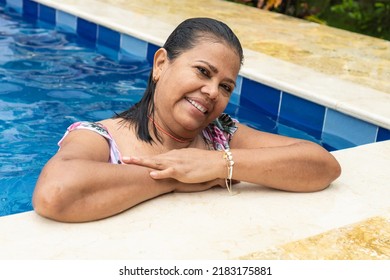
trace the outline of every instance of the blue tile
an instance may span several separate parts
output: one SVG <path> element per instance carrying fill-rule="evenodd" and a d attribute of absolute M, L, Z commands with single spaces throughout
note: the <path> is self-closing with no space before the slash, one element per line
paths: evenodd
<path fill-rule="evenodd" d="M 286 124 L 304 131 L 317 138 L 320 139 L 325 115 L 325 107 L 312 102 L 293 95 L 287 93 L 283 93 L 282 98 L 280 109 L 279 118 L 280 123 Z"/>
<path fill-rule="evenodd" d="M 277 134 L 285 136 L 292 137 L 296 138 L 303 139 L 320 144 L 321 144 L 321 141 L 318 136 L 318 138 L 311 135 L 303 130 L 298 129 L 292 126 L 287 125 L 280 123 L 278 123 L 277 128 Z"/>
<path fill-rule="evenodd" d="M 6 0 L 0 0 L 0 4 L 6 4 Z"/>
<path fill-rule="evenodd" d="M 119 51 L 120 47 L 120 33 L 117 32 L 107 28 L 103 26 L 98 26 L 98 35 L 97 40 L 98 44 L 106 46 L 116 51 Z"/>
<path fill-rule="evenodd" d="M 6 2 L 7 6 L 13 9 L 17 12 L 19 13 L 23 13 L 23 0 L 7 0 Z"/>
<path fill-rule="evenodd" d="M 23 14 L 26 16 L 34 18 L 38 18 L 38 4 L 35 2 L 28 0 L 23 0 Z"/>
<path fill-rule="evenodd" d="M 236 105 L 240 105 L 241 92 L 242 86 L 243 77 L 242 76 L 238 76 L 236 80 L 236 85 L 232 94 L 229 101 L 232 104 Z"/>
<path fill-rule="evenodd" d="M 383 141 L 390 140 L 390 130 L 380 127 L 379 127 L 376 141 L 379 142 L 379 141 Z"/>
<path fill-rule="evenodd" d="M 321 144 L 323 148 L 324 148 L 328 151 L 330 152 L 335 151 L 339 150 L 338 149 L 331 145 L 335 144 L 333 143 L 329 144 L 325 142 L 322 142 Z"/>
<path fill-rule="evenodd" d="M 160 47 L 151 43 L 148 43 L 147 54 L 147 60 L 152 66 L 153 64 L 155 51 L 156 52 Z"/>
<path fill-rule="evenodd" d="M 130 54 L 141 57 L 145 59 L 146 59 L 147 55 L 148 42 L 147 44 L 147 42 L 125 34 L 121 34 L 121 43 L 120 45 L 121 51 Z"/>
<path fill-rule="evenodd" d="M 77 34 L 81 37 L 91 41 L 94 43 L 96 43 L 97 37 L 97 26 L 96 24 L 86 20 L 79 18 L 77 18 Z"/>
<path fill-rule="evenodd" d="M 273 120 L 267 115 L 246 107 L 233 104 L 230 101 L 224 112 L 228 114 L 232 117 L 238 119 L 241 123 L 258 130 L 272 133 L 276 133 L 277 123 L 276 125 L 276 120 Z"/>
<path fill-rule="evenodd" d="M 39 4 L 38 15 L 40 20 L 47 22 L 51 24 L 56 24 L 56 10 L 50 7 L 49 7 Z"/>
<path fill-rule="evenodd" d="M 96 49 L 97 47 L 97 52 L 112 60 L 117 61 L 119 58 L 120 60 L 120 53 L 116 50 L 110 47 L 103 44 L 97 44 Z"/>
<path fill-rule="evenodd" d="M 57 11 L 57 19 L 56 17 L 57 26 L 59 29 L 67 32 L 76 33 L 77 27 L 77 17 L 67 13 L 61 11 Z"/>
<path fill-rule="evenodd" d="M 324 142 L 329 143 L 337 149 L 342 149 L 356 146 L 375 142 L 376 137 L 377 133 L 377 126 L 344 114 L 340 112 L 331 109 L 327 109 L 327 111 L 323 131 L 322 138 Z"/>
<path fill-rule="evenodd" d="M 248 108 L 268 115 L 276 120 L 278 115 L 281 94 L 280 90 L 279 90 L 248 79 L 247 78 L 243 78 L 241 89 L 240 105 Z"/>

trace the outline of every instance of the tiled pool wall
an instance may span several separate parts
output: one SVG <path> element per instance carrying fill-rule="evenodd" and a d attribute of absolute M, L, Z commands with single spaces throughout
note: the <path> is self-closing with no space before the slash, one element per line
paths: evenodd
<path fill-rule="evenodd" d="M 276 122 L 299 129 L 316 138 L 321 139 L 326 147 L 329 139 L 340 139 L 340 141 L 332 142 L 330 149 L 341 149 L 390 139 L 390 130 L 315 103 L 297 96 L 266 85 L 239 75 L 237 81 L 237 86 L 231 98 L 231 104 L 245 107 L 254 112 L 264 113 Z M 5 5 L 11 11 L 21 14 L 25 17 L 42 21 L 51 24 L 59 30 L 74 33 L 91 41 L 96 44 L 98 50 L 104 52 L 108 50 L 119 58 L 123 54 L 127 53 L 146 59 L 151 63 L 155 52 L 159 46 L 113 30 L 67 13 L 30 0 L 0 0 L 0 3 Z"/>

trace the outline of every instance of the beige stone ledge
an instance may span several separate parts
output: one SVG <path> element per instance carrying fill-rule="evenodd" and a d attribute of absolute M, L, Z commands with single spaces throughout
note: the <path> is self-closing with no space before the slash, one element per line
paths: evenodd
<path fill-rule="evenodd" d="M 203 259 L 237 259 L 250 256 L 260 258 L 263 251 L 263 256 L 278 259 L 279 255 L 270 255 L 269 250 L 276 248 L 290 248 L 294 242 L 310 238 L 315 240 L 317 235 L 327 235 L 328 231 L 344 232 L 343 227 L 358 223 L 364 223 L 368 218 L 378 222 L 374 229 L 380 230 L 381 244 L 388 244 L 389 228 L 386 223 L 381 224 L 382 217 L 387 222 L 390 214 L 390 174 L 387 169 L 390 164 L 390 141 L 386 141 L 334 152 L 343 169 L 342 175 L 326 190 L 314 193 L 291 193 L 278 191 L 243 183 L 236 187 L 238 194 L 231 196 L 226 190 L 216 189 L 198 193 L 177 193 L 165 195 L 141 204 L 123 213 L 110 218 L 95 222 L 76 224 L 61 223 L 48 220 L 30 212 L 7 216 L 0 218 L 0 259 L 137 259 L 141 260 L 172 259 L 190 260 Z M 345 244 L 353 241 L 360 246 L 358 250 L 372 252 L 372 245 L 365 243 L 367 238 L 373 238 L 372 229 L 362 227 L 360 233 L 353 236 L 339 234 L 332 246 L 343 252 L 345 258 L 351 257 L 345 249 Z M 311 255 L 294 254 L 291 258 L 325 259 L 333 256 L 326 252 L 329 244 L 324 242 L 310 244 Z M 382 253 L 388 258 L 388 248 L 383 247 Z"/>

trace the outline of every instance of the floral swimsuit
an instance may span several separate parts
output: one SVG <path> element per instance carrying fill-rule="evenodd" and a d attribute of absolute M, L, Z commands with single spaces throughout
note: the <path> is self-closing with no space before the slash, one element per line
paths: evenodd
<path fill-rule="evenodd" d="M 206 127 L 202 132 L 207 144 L 212 147 L 216 150 L 225 150 L 229 149 L 229 143 L 237 129 L 236 125 L 237 121 L 229 116 L 228 114 L 223 113 L 215 120 Z M 96 132 L 102 136 L 107 139 L 110 149 L 110 155 L 109 162 L 116 164 L 121 164 L 122 162 L 120 153 L 116 143 L 112 136 L 109 132 L 106 127 L 99 123 L 91 122 L 76 122 L 69 126 L 67 130 L 62 138 L 58 143 L 60 147 L 63 140 L 67 135 L 71 131 L 80 129 L 84 129 Z"/>

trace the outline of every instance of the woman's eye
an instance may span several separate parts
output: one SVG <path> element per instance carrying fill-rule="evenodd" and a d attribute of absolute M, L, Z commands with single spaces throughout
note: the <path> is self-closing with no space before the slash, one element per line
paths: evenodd
<path fill-rule="evenodd" d="M 199 72 L 207 77 L 209 77 L 209 71 L 206 69 L 202 67 L 197 67 Z"/>
<path fill-rule="evenodd" d="M 229 85 L 221 85 L 221 86 L 224 90 L 230 94 L 231 92 L 232 94 L 232 90 L 233 91 L 231 86 Z"/>

